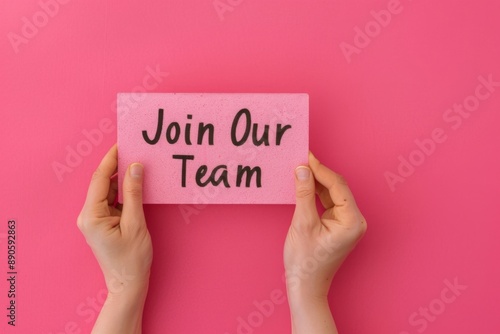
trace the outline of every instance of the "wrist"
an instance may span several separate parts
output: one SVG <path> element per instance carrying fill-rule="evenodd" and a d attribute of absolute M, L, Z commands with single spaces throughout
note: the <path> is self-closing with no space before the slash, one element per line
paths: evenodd
<path fill-rule="evenodd" d="M 331 283 L 331 279 L 322 280 L 317 277 L 306 277 L 302 278 L 296 277 L 291 277 L 286 279 L 286 285 L 289 302 L 294 303 L 314 303 L 327 301 L 328 294 L 330 287 Z"/>
<path fill-rule="evenodd" d="M 312 306 L 324 305 L 328 305 L 328 298 L 327 294 L 318 293 L 313 291 L 310 291 L 306 289 L 295 289 L 293 290 L 287 289 L 287 294 L 290 307 L 294 309 L 299 308 L 303 309 L 308 308 Z"/>
<path fill-rule="evenodd" d="M 323 295 L 312 294 L 304 291 L 294 291 L 293 293 L 289 293 L 289 304 L 292 323 L 292 333 L 296 334 L 311 333 L 321 333 L 336 334 L 337 332 L 334 320 L 332 316 L 327 296 Z"/>
<path fill-rule="evenodd" d="M 108 292 L 107 298 L 105 303 L 113 306 L 111 307 L 116 310 L 117 314 L 120 314 L 126 317 L 131 316 L 131 317 L 140 316 L 142 317 L 142 313 L 145 303 L 147 296 L 148 289 L 148 285 L 143 285 L 139 286 L 130 286 L 125 289 L 120 293 L 112 292 Z"/>
<path fill-rule="evenodd" d="M 149 286 L 149 279 L 144 281 L 139 281 L 127 284 L 119 287 L 108 287 L 108 298 L 114 300 L 120 301 L 122 303 L 133 303 L 144 302 L 146 298 L 148 292 Z"/>
<path fill-rule="evenodd" d="M 147 294 L 149 283 L 150 272 L 139 275 L 131 274 L 125 270 L 119 272 L 114 269 L 111 273 L 105 272 L 105 278 L 108 292 L 108 296 L 125 300 L 130 299 L 136 299 Z"/>
<path fill-rule="evenodd" d="M 138 334 L 142 333 L 142 318 L 147 292 L 147 287 L 129 287 L 119 293 L 115 292 L 108 292 L 107 297 L 92 331 L 93 334 L 109 333 Z"/>
<path fill-rule="evenodd" d="M 315 308 L 319 305 L 328 306 L 328 294 L 330 287 L 331 280 L 323 280 L 315 279 L 312 277 L 305 277 L 301 278 L 297 277 L 291 277 L 286 281 L 287 295 L 291 311 Z"/>

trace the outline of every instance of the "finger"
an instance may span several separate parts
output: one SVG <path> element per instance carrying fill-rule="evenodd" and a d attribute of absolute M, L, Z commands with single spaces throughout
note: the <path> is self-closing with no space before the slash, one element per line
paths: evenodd
<path fill-rule="evenodd" d="M 102 160 L 100 164 L 94 173 L 91 180 L 88 191 L 86 201 L 86 205 L 90 205 L 92 206 L 107 200 L 110 186 L 110 177 L 115 173 L 117 166 L 117 148 L 116 143 L 107 153 Z"/>
<path fill-rule="evenodd" d="M 113 176 L 110 181 L 110 185 L 107 197 L 107 201 L 109 206 L 113 206 L 115 205 L 118 189 L 118 181 L 116 176 Z"/>
<path fill-rule="evenodd" d="M 319 223 L 319 217 L 316 206 L 315 197 L 315 181 L 312 173 L 309 167 L 303 166 L 298 166 L 295 171 L 296 206 L 292 221 L 292 225 L 306 227 L 311 227 Z"/>
<path fill-rule="evenodd" d="M 133 163 L 128 167 L 123 184 L 123 198 L 122 225 L 124 229 L 130 229 L 139 227 L 145 222 L 142 197 L 143 199 L 143 166 L 139 163 Z"/>
<path fill-rule="evenodd" d="M 328 190 L 328 194 L 332 202 L 336 206 L 344 206 L 355 205 L 354 197 L 343 177 L 329 169 L 318 161 L 310 151 L 309 156 L 309 165 L 313 173 L 315 178 L 322 186 Z M 326 197 L 327 192 L 323 190 L 319 197 L 321 198 L 323 203 L 330 205 L 330 201 Z"/>
<path fill-rule="evenodd" d="M 318 195 L 323 207 L 326 209 L 332 208 L 334 205 L 333 201 L 330 196 L 329 192 L 330 191 L 326 188 L 320 183 L 316 181 L 316 194 Z"/>

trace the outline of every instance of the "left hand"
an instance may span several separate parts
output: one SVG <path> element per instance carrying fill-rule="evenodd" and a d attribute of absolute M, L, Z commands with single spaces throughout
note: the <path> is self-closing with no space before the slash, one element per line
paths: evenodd
<path fill-rule="evenodd" d="M 152 247 L 151 238 L 147 228 L 142 203 L 143 166 L 137 163 L 130 165 L 125 174 L 123 185 L 123 205 L 113 206 L 118 188 L 116 180 L 112 181 L 111 177 L 117 171 L 117 146 L 115 145 L 109 150 L 92 176 L 85 203 L 77 221 L 78 226 L 92 250 L 103 272 L 108 290 L 108 296 L 124 295 L 141 295 L 141 299 L 145 298 L 147 291 L 152 260 Z"/>

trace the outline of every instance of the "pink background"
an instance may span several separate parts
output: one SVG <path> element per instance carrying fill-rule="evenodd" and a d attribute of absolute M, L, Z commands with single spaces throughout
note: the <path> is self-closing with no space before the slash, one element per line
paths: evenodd
<path fill-rule="evenodd" d="M 500 81 L 500 4 L 497 0 L 469 1 L 401 0 L 403 10 L 381 29 L 371 23 L 373 39 L 348 61 L 338 45 L 354 42 L 355 30 L 373 20 L 371 12 L 387 8 L 389 1 L 230 1 L 236 5 L 219 17 L 211 1 L 92 2 L 70 1 L 45 23 L 37 0 L 0 2 L 1 153 L 0 222 L 0 310 L 6 306 L 6 259 L 5 236 L 8 217 L 18 219 L 18 326 L 7 333 L 89 333 L 96 313 L 86 304 L 99 299 L 104 283 L 98 267 L 75 222 L 85 196 L 90 175 L 108 148 L 116 141 L 115 93 L 140 87 L 150 67 L 167 72 L 152 92 L 307 92 L 310 97 L 310 148 L 323 162 L 346 177 L 369 224 L 367 235 L 342 267 L 331 289 L 331 305 L 340 333 L 418 333 L 423 327 L 409 323 L 412 314 L 431 305 L 438 315 L 425 322 L 425 333 L 495 333 L 500 331 L 499 238 L 500 160 L 499 155 L 500 87 L 487 98 L 455 129 L 442 118 L 450 107 L 471 100 L 481 76 Z M 294 206 L 212 205 L 203 208 L 184 221 L 176 205 L 148 205 L 145 209 L 154 244 L 154 265 L 144 322 L 145 333 L 235 333 L 239 316 L 245 319 L 257 310 L 252 302 L 269 299 L 273 290 L 283 291 L 282 246 Z M 430 137 L 434 129 L 442 128 L 446 137 L 392 192 L 383 174 L 389 171 L 397 174 L 398 156 L 419 158 L 415 141 Z M 114 120 L 99 143 L 59 179 L 53 169 L 54 162 L 64 163 L 68 148 L 84 147 L 84 130 L 96 129 L 107 119 Z M 253 333 L 290 333 L 287 303 L 278 305 Z M 33 16 L 45 25 L 15 52 L 7 34 L 22 34 L 23 16 L 32 22 Z M 445 280 L 455 280 L 468 287 L 450 304 L 440 301 Z M 7 321 L 2 312 L 0 330 L 4 333 Z"/>
<path fill-rule="evenodd" d="M 118 104 L 120 109 L 128 107 L 129 111 L 118 114 L 118 182 L 122 184 L 128 165 L 138 161 L 145 167 L 143 202 L 150 204 L 188 204 L 201 205 L 209 203 L 216 204 L 295 204 L 294 182 L 290 182 L 294 169 L 308 161 L 308 135 L 309 103 L 307 94 L 186 94 L 150 93 L 141 95 L 127 93 L 118 95 Z M 205 182 L 214 170 L 216 181 L 226 173 L 227 188 L 222 182 L 217 187 L 211 184 L 201 187 L 196 184 L 197 170 L 203 165 L 208 166 L 207 174 L 201 179 Z M 212 146 L 209 141 L 209 131 L 205 132 L 202 143 L 198 144 L 198 127 L 200 123 L 213 125 Z M 237 122 L 236 132 L 237 140 L 241 140 L 246 127 L 250 126 L 250 136 L 238 146 L 233 144 L 231 139 L 232 125 Z M 163 110 L 160 139 L 153 145 L 144 140 L 142 131 L 146 129 L 149 140 L 156 137 L 159 120 L 159 109 Z M 268 129 L 267 144 L 256 145 L 251 138 L 257 125 L 257 138 L 262 138 L 265 125 Z M 166 133 L 175 137 L 176 130 L 167 131 L 173 122 L 179 124 L 180 134 L 176 143 L 169 143 L 166 139 Z M 241 184 L 237 187 L 238 166 L 253 168 L 247 187 L 248 172 L 242 173 Z M 243 107 L 249 111 L 250 121 L 245 116 L 235 117 Z M 173 155 L 191 155 L 193 160 L 174 159 Z M 278 145 L 278 124 L 283 127 L 288 126 L 284 132 L 280 131 L 281 137 Z M 226 166 L 225 170 L 216 170 L 217 166 Z M 183 171 L 185 164 L 184 186 L 182 186 Z M 185 140 L 186 135 L 191 142 L 188 146 Z M 122 203 L 122 195 L 120 191 L 119 199 Z M 188 120 L 186 115 L 191 115 L 192 119 Z M 188 123 L 191 130 L 186 130 Z M 184 209 L 191 210 L 193 206 Z"/>

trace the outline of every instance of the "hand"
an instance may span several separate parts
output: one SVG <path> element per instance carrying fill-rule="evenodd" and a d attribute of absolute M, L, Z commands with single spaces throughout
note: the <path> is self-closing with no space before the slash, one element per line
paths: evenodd
<path fill-rule="evenodd" d="M 295 182 L 296 186 L 296 207 L 285 243 L 284 256 L 288 296 L 291 310 L 294 333 L 336 333 L 335 325 L 328 307 L 327 297 L 332 279 L 344 260 L 364 234 L 367 228 L 366 221 L 356 205 L 354 198 L 344 179 L 323 165 L 310 153 L 309 158 L 309 167 L 299 166 L 296 170 Z M 316 207 L 315 193 L 317 193 L 323 206 L 326 210 L 320 218 Z"/>
<path fill-rule="evenodd" d="M 116 145 L 109 150 L 92 176 L 85 204 L 77 220 L 77 225 L 85 237 L 95 256 L 104 275 L 108 291 L 108 297 L 93 332 L 113 333 L 128 333 L 131 327 L 126 330 L 121 330 L 126 321 L 121 324 L 112 324 L 107 318 L 115 318 L 118 323 L 120 316 L 132 323 L 135 328 L 131 333 L 140 333 L 140 322 L 149 282 L 150 270 L 152 259 L 152 243 L 146 224 L 142 203 L 143 166 L 137 163 L 130 165 L 125 174 L 123 185 L 123 207 L 114 204 L 118 188 L 116 179 L 111 178 L 117 169 L 117 149 Z"/>

